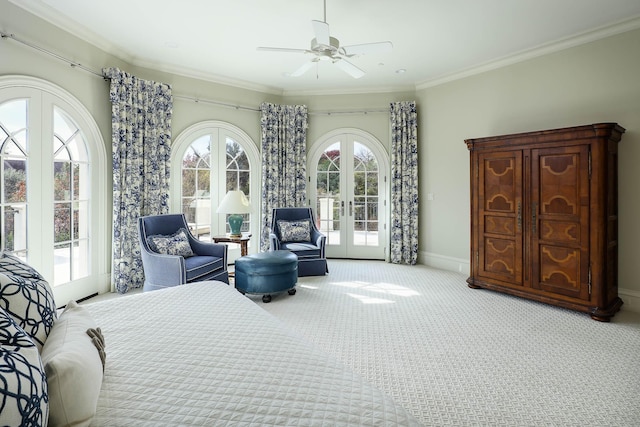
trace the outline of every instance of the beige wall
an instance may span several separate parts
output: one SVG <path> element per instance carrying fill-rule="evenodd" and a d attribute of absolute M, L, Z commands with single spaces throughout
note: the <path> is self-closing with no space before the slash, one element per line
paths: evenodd
<path fill-rule="evenodd" d="M 637 193 L 640 179 L 640 54 L 640 29 L 563 51 L 434 87 L 418 90 L 417 97 L 420 107 L 421 225 L 421 250 L 426 261 L 455 269 L 456 264 L 468 270 L 469 244 L 469 155 L 463 139 L 603 122 L 617 122 L 627 129 L 619 146 L 619 282 L 623 299 L 634 306 L 640 301 L 640 284 L 635 277 L 635 264 L 640 260 L 636 242 L 640 241 L 640 198 Z M 429 192 L 434 194 L 432 202 L 424 197 Z"/>
<path fill-rule="evenodd" d="M 640 201 L 635 187 L 640 180 L 640 112 L 640 49 L 640 30 L 632 31 L 553 54 L 414 92 L 350 95 L 307 95 L 283 96 L 271 93 L 242 89 L 132 66 L 60 30 L 4 0 L 0 0 L 0 29 L 99 71 L 104 67 L 116 66 L 142 77 L 171 84 L 175 95 L 257 108 L 262 101 L 292 104 L 307 104 L 310 114 L 308 140 L 310 145 L 327 132 L 342 127 L 359 128 L 374 135 L 388 150 L 389 144 L 388 114 L 383 113 L 326 115 L 325 111 L 353 111 L 367 109 L 387 109 L 390 101 L 413 100 L 418 101 L 420 152 L 420 249 L 422 262 L 458 271 L 468 271 L 469 245 L 469 155 L 463 139 L 608 121 L 618 122 L 627 129 L 620 146 L 620 284 L 623 299 L 640 308 L 640 283 L 634 280 L 633 267 L 638 258 L 635 242 L 640 240 L 640 227 L 635 220 L 640 217 Z M 108 99 L 108 83 L 100 78 L 11 40 L 0 40 L 0 75 L 15 74 L 34 76 L 53 82 L 76 96 L 93 115 L 100 129 L 110 157 L 110 105 Z M 260 146 L 259 114 L 255 111 L 230 108 L 204 102 L 197 103 L 177 98 L 174 103 L 173 139 L 189 126 L 202 120 L 219 120 L 231 123 L 245 132 Z M 433 200 L 426 200 L 429 193 L 433 194 Z"/>

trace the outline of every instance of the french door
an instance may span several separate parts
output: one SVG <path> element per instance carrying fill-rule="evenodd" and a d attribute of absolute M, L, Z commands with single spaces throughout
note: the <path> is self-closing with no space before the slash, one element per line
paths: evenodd
<path fill-rule="evenodd" d="M 330 134 L 317 146 L 311 158 L 310 172 L 311 180 L 310 191 L 312 203 L 315 209 L 319 229 L 327 236 L 326 256 L 334 258 L 385 259 L 386 243 L 386 158 L 382 149 L 374 138 L 361 132 Z"/>
<path fill-rule="evenodd" d="M 106 195 L 106 154 L 98 126 L 84 106 L 66 91 L 46 81 L 28 77 L 0 76 L 0 211 L 0 249 L 20 258 L 39 272 L 49 282 L 57 305 L 109 290 L 108 257 L 106 250 L 108 238 Z"/>
<path fill-rule="evenodd" d="M 215 121 L 205 121 L 192 126 L 181 133 L 176 140 L 172 161 L 173 170 L 180 170 L 179 179 L 174 178 L 172 182 L 172 194 L 179 194 L 180 206 L 173 205 L 173 210 L 184 213 L 192 233 L 201 240 L 211 242 L 214 236 L 221 236 L 229 232 L 226 214 L 217 214 L 216 209 L 226 192 L 232 190 L 241 190 L 250 201 L 254 212 L 259 200 L 257 189 L 260 187 L 252 183 L 251 165 L 258 164 L 258 155 L 255 146 L 247 135 L 239 129 L 227 123 Z M 252 234 L 248 247 L 257 247 L 257 221 L 253 221 L 251 214 L 245 214 L 241 232 Z M 228 258 L 230 262 L 241 255 L 240 244 L 229 243 Z"/>

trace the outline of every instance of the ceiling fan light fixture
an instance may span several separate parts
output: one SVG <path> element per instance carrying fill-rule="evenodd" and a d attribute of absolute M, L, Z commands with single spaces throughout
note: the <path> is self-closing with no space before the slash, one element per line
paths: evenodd
<path fill-rule="evenodd" d="M 330 61 L 351 76 L 356 79 L 364 76 L 365 72 L 345 59 L 356 57 L 363 54 L 384 53 L 391 51 L 393 47 L 392 43 L 388 41 L 362 44 L 341 47 L 338 39 L 330 36 L 329 29 L 329 25 L 326 21 L 326 0 L 324 2 L 324 21 L 312 20 L 312 26 L 315 37 L 311 41 L 309 50 L 300 49 L 269 47 L 258 47 L 258 50 L 266 51 L 287 52 L 311 54 L 315 56 L 310 61 L 304 64 L 297 70 L 290 74 L 293 78 L 303 74 L 311 68 L 311 64 L 321 61 Z"/>

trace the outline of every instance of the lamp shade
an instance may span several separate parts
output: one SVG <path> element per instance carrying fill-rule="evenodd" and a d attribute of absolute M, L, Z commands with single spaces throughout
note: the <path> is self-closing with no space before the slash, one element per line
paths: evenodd
<path fill-rule="evenodd" d="M 215 212 L 229 215 L 227 220 L 230 228 L 230 235 L 234 237 L 238 237 L 242 236 L 241 229 L 243 222 L 242 214 L 250 213 L 250 209 L 248 200 L 242 191 L 236 190 L 228 191 Z"/>
<path fill-rule="evenodd" d="M 230 214 L 242 214 L 250 212 L 250 207 L 249 202 L 245 195 L 242 191 L 238 190 L 233 190 L 228 192 L 220 203 L 216 211 L 217 213 Z"/>

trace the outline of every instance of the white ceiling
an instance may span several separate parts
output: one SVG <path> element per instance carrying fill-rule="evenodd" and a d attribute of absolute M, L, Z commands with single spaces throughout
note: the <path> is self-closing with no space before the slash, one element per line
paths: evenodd
<path fill-rule="evenodd" d="M 9 0 L 15 4 L 59 26 L 132 64 L 242 87 L 277 93 L 352 93 L 413 90 L 500 65 L 550 52 L 620 32 L 640 27 L 640 0 L 326 0 L 326 18 L 331 35 L 347 45 L 390 40 L 394 46 L 392 53 L 361 56 L 350 61 L 368 73 L 356 80 L 328 62 L 323 62 L 299 78 L 287 76 L 310 58 L 302 53 L 258 52 L 256 46 L 308 48 L 313 35 L 311 20 L 324 20 L 323 0 L 118 0 L 98 1 L 76 0 Z"/>

